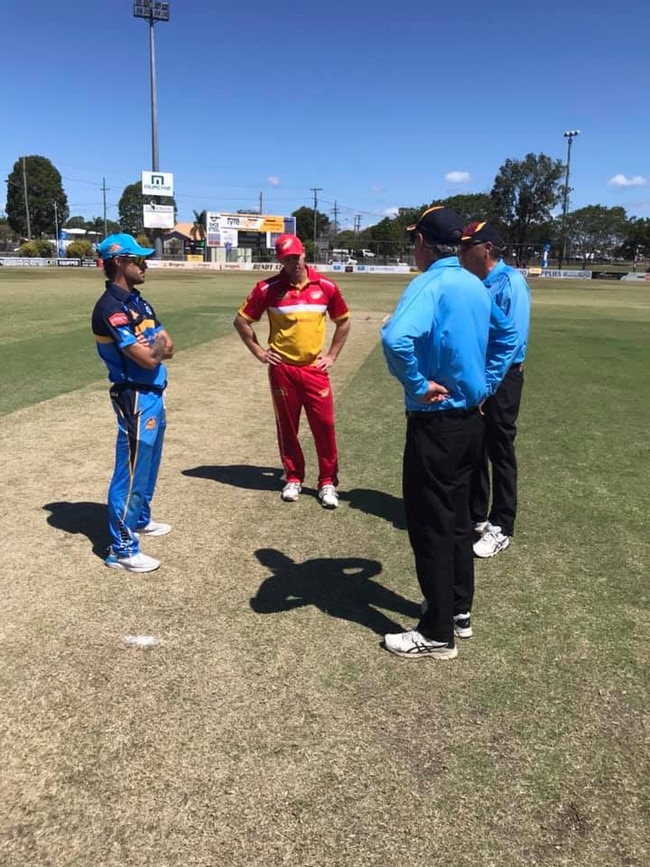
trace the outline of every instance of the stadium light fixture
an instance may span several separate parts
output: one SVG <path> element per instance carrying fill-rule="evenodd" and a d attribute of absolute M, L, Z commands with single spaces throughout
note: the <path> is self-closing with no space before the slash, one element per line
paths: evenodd
<path fill-rule="evenodd" d="M 563 262 L 566 258 L 567 247 L 566 228 L 566 223 L 569 195 L 569 184 L 570 168 L 571 150 L 573 139 L 580 134 L 579 130 L 564 131 L 563 135 L 567 140 L 567 157 L 565 179 L 562 222 L 561 241 L 558 266 L 558 270 L 561 270 Z"/>
<path fill-rule="evenodd" d="M 151 138 L 152 160 L 151 169 L 154 173 L 159 171 L 157 114 L 154 32 L 154 23 L 169 21 L 169 2 L 158 2 L 158 0 L 136 0 L 133 5 L 133 17 L 145 19 L 149 22 L 149 57 L 150 79 L 151 127 Z M 155 258 L 162 258 L 162 238 L 160 232 L 156 230 L 154 239 L 155 253 Z"/>

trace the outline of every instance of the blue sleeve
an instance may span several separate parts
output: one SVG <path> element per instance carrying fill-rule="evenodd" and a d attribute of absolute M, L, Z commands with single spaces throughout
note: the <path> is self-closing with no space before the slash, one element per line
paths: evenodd
<path fill-rule="evenodd" d="M 427 391 L 428 380 L 419 370 L 415 347 L 416 341 L 429 336 L 434 314 L 433 294 L 424 287 L 414 287 L 413 282 L 403 295 L 391 317 L 381 330 L 381 336 L 384 355 L 389 372 L 401 383 L 407 395 L 416 399 Z"/>
<path fill-rule="evenodd" d="M 490 324 L 486 357 L 486 382 L 489 395 L 493 395 L 514 359 L 518 343 L 516 330 L 508 317 L 492 298 L 490 318 Z"/>

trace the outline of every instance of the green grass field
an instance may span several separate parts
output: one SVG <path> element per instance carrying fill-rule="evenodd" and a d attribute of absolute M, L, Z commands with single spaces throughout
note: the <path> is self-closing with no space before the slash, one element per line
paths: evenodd
<path fill-rule="evenodd" d="M 342 274 L 340 284 L 353 313 L 353 331 L 333 374 L 341 464 L 341 508 L 324 513 L 307 493 L 296 506 L 281 505 L 272 416 L 263 373 L 233 334 L 232 317 L 255 276 L 149 273 L 144 293 L 174 337 L 177 353 L 170 366 L 168 443 L 156 500 L 160 519 L 174 522 L 175 532 L 146 549 L 164 561 L 155 576 L 117 576 L 102 566 L 103 498 L 112 463 L 113 420 L 89 328 L 90 311 L 103 286 L 100 271 L 44 272 L 2 268 L 0 341 L 4 532 L 0 544 L 5 576 L 0 631 L 4 661 L 0 684 L 0 735 L 6 765 L 0 781 L 0 864 L 11 866 L 165 865 L 327 867 L 337 865 L 642 867 L 648 863 L 647 564 L 650 288 L 636 284 L 532 280 L 533 318 L 519 431 L 520 512 L 515 540 L 506 553 L 477 565 L 474 635 L 452 663 L 410 664 L 379 650 L 381 633 L 415 621 L 419 597 L 401 511 L 400 474 L 404 426 L 399 387 L 387 375 L 375 334 L 407 280 Z M 149 651 L 127 649 L 121 637 L 140 632 L 157 635 L 162 643 Z"/>

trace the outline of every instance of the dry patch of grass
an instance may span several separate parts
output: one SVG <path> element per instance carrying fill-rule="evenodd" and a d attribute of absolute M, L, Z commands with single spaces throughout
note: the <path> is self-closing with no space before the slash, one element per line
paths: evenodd
<path fill-rule="evenodd" d="M 234 334 L 180 354 L 171 364 L 168 435 L 156 502 L 156 516 L 174 523 L 173 535 L 148 541 L 144 549 L 161 557 L 164 566 L 151 576 L 131 576 L 106 570 L 100 558 L 105 540 L 103 505 L 113 446 L 113 420 L 105 386 L 95 385 L 3 418 L 2 540 L 3 585 L 0 741 L 4 759 L 0 787 L 0 861 L 10 867 L 92 867 L 336 865 L 448 865 L 641 867 L 648 856 L 637 761 L 647 729 L 637 696 L 632 695 L 639 658 L 619 675 L 594 653 L 595 613 L 580 636 L 566 631 L 583 590 L 564 579 L 582 567 L 564 536 L 559 549 L 538 542 L 535 526 L 524 518 L 518 540 L 504 559 L 481 565 L 478 578 L 476 635 L 454 663 L 410 665 L 379 650 L 381 632 L 413 622 L 419 602 L 399 504 L 399 454 L 403 425 L 398 393 L 372 352 L 381 314 L 360 314 L 333 375 L 339 418 L 342 506 L 336 513 L 321 510 L 309 489 L 296 505 L 281 504 L 273 417 L 264 368 L 254 362 Z M 122 639 L 142 633 L 161 641 L 149 650 L 134 649 Z M 309 472 L 315 484 L 315 457 L 306 433 Z M 642 629 L 642 617 L 629 609 L 630 628 Z"/>

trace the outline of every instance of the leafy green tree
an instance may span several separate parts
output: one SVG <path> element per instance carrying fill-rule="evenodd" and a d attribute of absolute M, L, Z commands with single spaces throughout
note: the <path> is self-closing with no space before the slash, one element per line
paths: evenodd
<path fill-rule="evenodd" d="M 95 253 L 93 247 L 90 241 L 83 239 L 78 239 L 67 245 L 65 252 L 66 258 L 95 258 Z"/>
<path fill-rule="evenodd" d="M 6 211 L 9 226 L 22 237 L 28 237 L 24 190 L 25 182 L 27 189 L 27 200 L 31 235 L 35 238 L 45 234 L 54 235 L 56 221 L 60 226 L 65 223 L 69 215 L 67 198 L 63 189 L 61 175 L 47 158 L 35 155 L 17 159 L 8 178 Z"/>
<path fill-rule="evenodd" d="M 485 193 L 478 193 L 476 194 L 460 194 L 449 197 L 443 200 L 439 203 L 456 211 L 461 217 L 464 225 L 473 220 L 494 221 L 494 213 L 493 203 L 490 195 Z"/>
<path fill-rule="evenodd" d="M 96 232 L 103 238 L 107 235 L 118 233 L 121 231 L 120 225 L 117 221 L 108 220 L 104 221 L 104 217 L 96 216 L 87 222 L 86 227 L 88 230 Z M 106 221 L 106 232 L 105 229 L 105 223 Z"/>
<path fill-rule="evenodd" d="M 628 221 L 624 207 L 613 207 L 609 208 L 599 205 L 591 205 L 572 212 L 567 216 L 566 231 L 569 247 L 573 256 L 581 256 L 584 263 L 589 259 L 595 259 L 612 256 L 615 249 L 621 246 L 625 238 Z"/>
<path fill-rule="evenodd" d="M 303 206 L 291 213 L 296 219 L 296 235 L 304 242 L 314 239 L 314 208 Z M 329 232 L 330 224 L 330 220 L 326 215 L 317 210 L 316 214 L 317 232 L 319 239 Z"/>
<path fill-rule="evenodd" d="M 386 217 L 377 224 L 371 227 L 372 239 L 374 245 L 377 251 L 380 256 L 397 256 L 406 243 L 405 228 L 406 222 L 398 216 L 394 217 Z"/>
<path fill-rule="evenodd" d="M 87 228 L 87 223 L 86 219 L 82 216 L 71 216 L 66 222 L 64 228 L 85 229 Z"/>
<path fill-rule="evenodd" d="M 633 218 L 628 221 L 626 226 L 624 239 L 621 245 L 615 252 L 615 254 L 630 261 L 645 260 L 650 259 L 650 219 L 644 218 Z"/>
<path fill-rule="evenodd" d="M 142 196 L 141 187 L 141 180 L 124 188 L 123 192 L 118 204 L 118 210 L 120 231 L 128 233 L 135 237 L 138 233 L 145 232 L 143 214 L 143 206 L 151 204 L 174 205 L 174 216 L 175 222 L 177 208 L 174 198 L 146 195 Z"/>
<path fill-rule="evenodd" d="M 361 242 L 361 236 L 356 233 L 352 230 L 344 230 L 340 232 L 332 239 L 330 244 L 331 248 L 342 249 L 354 249 L 363 245 Z"/>
<path fill-rule="evenodd" d="M 27 241 L 22 244 L 19 249 L 19 256 L 31 258 L 49 258 L 54 256 L 54 248 L 52 244 L 45 239 L 34 239 L 36 240 Z"/>
<path fill-rule="evenodd" d="M 118 210 L 120 231 L 128 233 L 135 236 L 144 229 L 143 216 L 143 205 L 149 202 L 151 197 L 143 197 L 141 190 L 141 182 L 139 181 L 125 187 L 118 204 Z"/>
<path fill-rule="evenodd" d="M 500 168 L 490 194 L 493 207 L 492 216 L 504 230 L 504 241 L 519 251 L 526 247 L 530 242 L 530 234 L 533 227 L 551 221 L 551 211 L 560 203 L 563 194 L 562 177 L 564 170 L 564 165 L 561 160 L 555 160 L 543 153 L 538 155 L 530 153 L 522 160 L 507 159 Z"/>
<path fill-rule="evenodd" d="M 6 218 L 0 218 L 0 248 L 5 252 L 6 252 L 15 248 L 19 238 L 9 225 Z"/>

